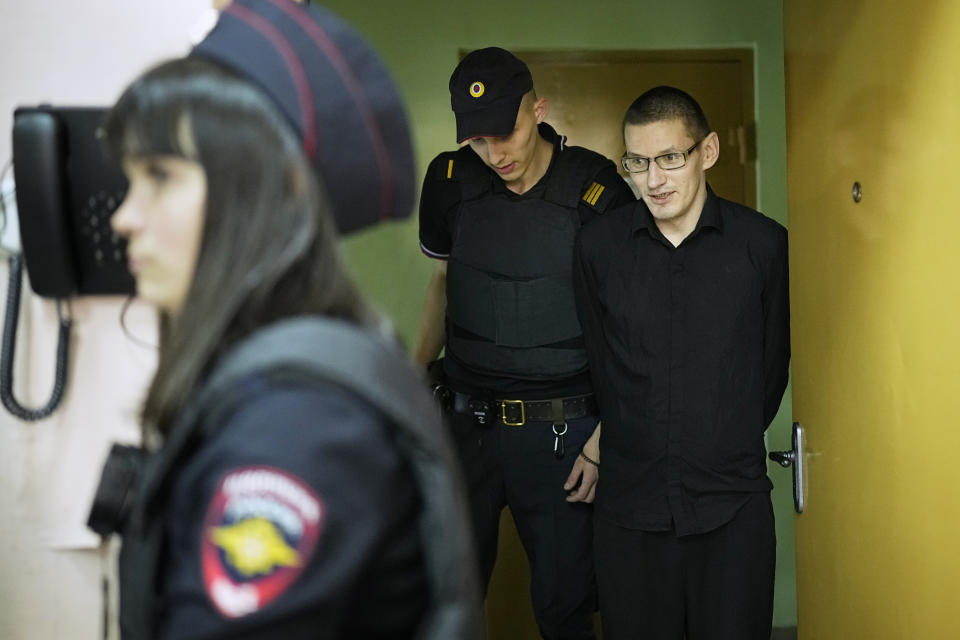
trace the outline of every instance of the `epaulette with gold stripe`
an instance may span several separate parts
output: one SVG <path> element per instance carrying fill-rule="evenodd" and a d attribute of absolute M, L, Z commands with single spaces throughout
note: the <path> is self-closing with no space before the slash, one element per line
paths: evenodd
<path fill-rule="evenodd" d="M 478 173 L 482 175 L 484 168 L 481 161 L 471 149 L 465 148 L 457 151 L 445 152 L 438 155 L 431 164 L 430 171 L 434 179 L 459 181 L 463 179 L 475 179 Z"/>
<path fill-rule="evenodd" d="M 581 203 L 598 212 L 603 212 L 614 195 L 614 191 L 599 183 L 593 180 L 581 197 Z"/>
<path fill-rule="evenodd" d="M 596 205 L 598 200 L 605 190 L 604 186 L 596 182 L 592 182 L 590 186 L 580 199 L 588 204 L 592 206 Z"/>
<path fill-rule="evenodd" d="M 493 177 L 490 172 L 479 158 L 468 146 L 459 150 L 441 153 L 431 161 L 428 171 L 429 179 L 441 183 L 459 185 L 463 201 L 475 199 L 490 191 Z"/>
<path fill-rule="evenodd" d="M 431 177 L 435 180 L 445 181 L 446 180 L 458 180 L 462 162 L 462 158 L 455 152 L 444 152 L 435 157 L 431 163 L 428 171 Z"/>

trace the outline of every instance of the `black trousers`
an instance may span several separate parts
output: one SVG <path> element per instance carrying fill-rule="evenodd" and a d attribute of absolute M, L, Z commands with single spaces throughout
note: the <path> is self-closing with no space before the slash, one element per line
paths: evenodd
<path fill-rule="evenodd" d="M 626 529 L 598 516 L 595 520 L 595 546 L 602 626 L 605 640 L 769 640 L 771 635 L 776 544 L 772 506 L 769 493 L 752 494 L 731 521 L 717 529 L 703 534 L 678 537 L 672 531 L 654 532 Z"/>
<path fill-rule="evenodd" d="M 592 614 L 596 609 L 596 589 L 592 552 L 592 506 L 584 503 L 567 503 L 563 486 L 578 454 L 599 421 L 595 415 L 569 421 L 564 439 L 565 455 L 558 459 L 554 453 L 554 438 L 551 422 L 529 422 L 521 427 L 507 426 L 498 420 L 485 426 L 477 425 L 472 415 L 449 412 L 448 418 L 461 459 L 468 486 L 472 519 L 481 579 L 486 591 L 496 559 L 500 515 L 505 505 L 509 507 L 528 558 L 531 575 L 531 596 L 535 617 L 542 637 L 547 640 L 586 640 L 594 638 Z"/>

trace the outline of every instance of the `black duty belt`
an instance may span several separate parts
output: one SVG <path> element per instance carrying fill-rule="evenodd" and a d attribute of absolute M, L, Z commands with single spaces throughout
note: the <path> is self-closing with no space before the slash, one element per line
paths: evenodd
<path fill-rule="evenodd" d="M 588 394 L 543 400 L 532 400 L 496 399 L 471 396 L 456 391 L 453 400 L 454 410 L 460 413 L 471 413 L 475 415 L 479 423 L 483 424 L 494 418 L 498 418 L 507 426 L 522 426 L 529 422 L 537 422 L 542 421 L 555 423 L 584 417 L 596 413 L 596 402 L 593 394 Z"/>

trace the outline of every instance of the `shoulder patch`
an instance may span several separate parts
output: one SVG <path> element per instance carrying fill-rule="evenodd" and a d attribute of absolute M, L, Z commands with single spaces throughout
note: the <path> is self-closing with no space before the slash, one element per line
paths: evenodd
<path fill-rule="evenodd" d="M 222 477 L 208 508 L 202 531 L 202 571 L 206 592 L 218 611 L 225 617 L 236 618 L 257 611 L 280 596 L 301 573 L 315 550 L 324 519 L 323 502 L 306 483 L 297 477 L 279 469 L 262 466 L 235 468 Z"/>

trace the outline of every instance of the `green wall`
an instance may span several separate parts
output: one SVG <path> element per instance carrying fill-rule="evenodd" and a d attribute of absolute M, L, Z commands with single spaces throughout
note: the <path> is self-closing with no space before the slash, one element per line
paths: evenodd
<path fill-rule="evenodd" d="M 785 119 L 782 6 L 775 0 L 676 0 L 672 2 L 559 0 L 520 2 L 500 0 L 484 0 L 477 2 L 423 0 L 395 1 L 334 0 L 317 2 L 340 14 L 365 34 L 385 58 L 408 102 L 421 174 L 435 153 L 455 147 L 454 120 L 449 107 L 447 81 L 461 50 L 496 45 L 509 49 L 634 50 L 749 47 L 755 50 L 755 71 L 759 209 L 786 224 Z M 411 347 L 416 335 L 424 289 L 434 264 L 419 252 L 416 215 L 409 222 L 390 225 L 349 239 L 346 244 L 351 267 L 363 287 L 382 309 L 392 316 L 402 336 Z M 789 472 L 772 467 L 778 542 L 775 626 L 796 625 L 796 607 L 792 497 Z M 789 390 L 780 413 L 767 435 L 770 449 L 788 449 L 791 410 Z"/>

